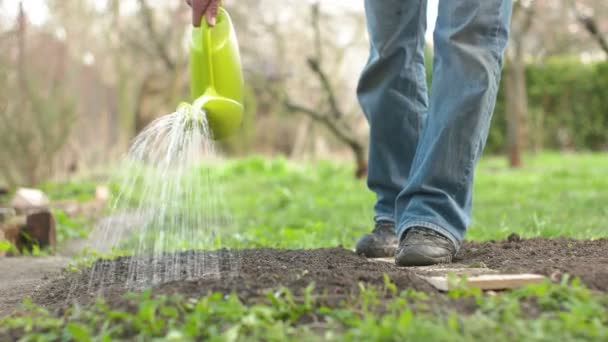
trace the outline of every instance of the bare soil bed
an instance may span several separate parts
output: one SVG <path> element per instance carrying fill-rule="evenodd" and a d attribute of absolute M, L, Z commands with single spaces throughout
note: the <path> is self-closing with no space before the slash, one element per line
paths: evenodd
<path fill-rule="evenodd" d="M 506 273 L 534 273 L 548 276 L 555 281 L 560 281 L 565 274 L 578 277 L 591 289 L 605 292 L 608 291 L 608 239 L 603 239 L 591 241 L 587 240 L 575 240 L 563 238 L 555 239 L 546 239 L 540 238 L 525 240 L 514 234 L 506 241 L 493 241 L 480 243 L 470 242 L 465 243 L 458 256 L 458 261 L 468 264 L 475 264 L 482 263 L 489 268 Z"/>
<path fill-rule="evenodd" d="M 212 292 L 235 293 L 245 302 L 258 299 L 266 292 L 284 287 L 289 288 L 296 295 L 301 295 L 311 283 L 315 283 L 315 292 L 329 297 L 344 298 L 357 292 L 361 283 L 383 287 L 385 283 L 384 274 L 388 275 L 399 290 L 412 289 L 431 293 L 436 291 L 416 274 L 416 269 L 399 268 L 390 263 L 372 262 L 345 248 L 311 250 L 284 250 L 262 249 L 237 251 L 190 252 L 190 259 L 218 260 L 220 273 L 187 281 L 187 265 L 183 265 L 183 279 L 154 286 L 153 291 L 157 294 L 180 294 L 187 297 L 197 298 Z M 600 291 L 608 291 L 608 239 L 585 241 L 566 239 L 538 239 L 524 240 L 513 234 L 508 241 L 493 241 L 480 243 L 470 242 L 465 243 L 456 260 L 459 264 L 477 268 L 486 267 L 508 273 L 535 273 L 545 275 L 558 282 L 566 274 L 579 277 L 589 288 Z M 111 303 L 121 303 L 123 293 L 128 292 L 124 285 L 127 279 L 130 257 L 124 257 L 111 261 L 97 262 L 97 271 L 111 266 L 115 271 L 113 277 L 104 280 L 103 284 L 91 279 L 91 269 L 78 273 L 65 272 L 61 277 L 40 287 L 34 297 L 35 302 L 60 311 L 73 302 L 85 304 L 102 294 Z M 160 259 L 155 267 L 160 272 L 169 272 L 170 261 Z M 237 269 L 233 269 L 235 256 Z"/>

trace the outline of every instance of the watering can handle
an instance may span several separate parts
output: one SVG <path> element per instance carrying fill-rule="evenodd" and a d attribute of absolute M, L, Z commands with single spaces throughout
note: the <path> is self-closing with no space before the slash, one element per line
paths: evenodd
<path fill-rule="evenodd" d="M 208 17 L 208 11 L 209 11 L 217 6 L 218 13 L 223 6 L 223 0 L 186 0 L 187 4 L 192 8 L 192 22 L 195 27 L 200 27 L 203 22 L 207 21 Z"/>
<path fill-rule="evenodd" d="M 207 56 L 207 73 L 209 78 L 208 82 L 211 89 L 215 90 L 215 83 L 213 67 L 213 47 L 211 31 L 212 31 L 213 27 L 209 25 L 208 21 L 203 17 L 201 21 L 201 24 L 203 32 L 202 38 L 203 42 L 202 46 Z M 223 11 L 223 1 L 219 1 L 217 17 L 221 15 Z M 197 2 L 197 0 L 192 0 L 193 4 Z M 203 0 L 198 0 L 199 3 Z"/>
<path fill-rule="evenodd" d="M 205 25 L 204 30 L 202 37 L 203 41 L 203 48 L 207 57 L 207 71 L 209 79 L 209 84 L 212 89 L 215 89 L 215 85 L 213 67 L 213 56 L 212 39 L 211 32 L 212 28 L 206 21 L 201 25 Z"/>

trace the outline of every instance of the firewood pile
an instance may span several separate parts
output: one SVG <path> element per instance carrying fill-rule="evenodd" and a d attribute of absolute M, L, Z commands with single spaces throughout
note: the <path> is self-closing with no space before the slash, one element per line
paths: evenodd
<path fill-rule="evenodd" d="M 0 207 L 0 240 L 7 241 L 21 251 L 26 250 L 31 251 L 35 245 L 41 248 L 54 248 L 56 244 L 55 221 L 50 209 L 50 202 L 48 198 L 42 191 L 34 189 L 20 188 L 15 194 L 8 207 Z M 6 256 L 7 252 L 0 251 L 0 256 Z"/>
<path fill-rule="evenodd" d="M 50 208 L 64 211 L 70 217 L 81 216 L 91 218 L 101 215 L 110 196 L 108 188 L 104 186 L 99 186 L 96 191 L 96 196 L 92 201 L 85 203 L 80 203 L 73 201 L 51 202 L 44 192 L 36 189 L 21 188 L 17 190 L 11 201 L 6 205 L 0 204 L 0 241 L 8 242 L 19 251 L 32 251 L 35 245 L 42 249 L 49 249 L 53 250 L 56 246 L 56 221 Z M 0 251 L 0 257 L 11 256 L 11 251 Z"/>

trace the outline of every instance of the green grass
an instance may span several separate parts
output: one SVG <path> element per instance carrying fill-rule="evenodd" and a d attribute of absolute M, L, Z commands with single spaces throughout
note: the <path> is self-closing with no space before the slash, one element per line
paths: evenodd
<path fill-rule="evenodd" d="M 309 340 L 395 341 L 412 340 L 454 341 L 486 340 L 499 341 L 608 341 L 608 295 L 592 292 L 576 281 L 559 284 L 545 283 L 494 296 L 486 296 L 477 291 L 455 290 L 442 298 L 409 291 L 399 294 L 388 280 L 384 289 L 362 288 L 361 295 L 328 307 L 323 297 L 306 296 L 296 299 L 287 290 L 268 294 L 265 300 L 247 305 L 232 296 L 210 294 L 202 298 L 154 297 L 147 293 L 129 295 L 129 305 L 112 306 L 102 301 L 91 307 L 75 307 L 58 317 L 35 305 L 25 304 L 24 313 L 0 322 L 0 339 L 23 335 L 26 341 L 56 340 L 107 341 L 125 338 L 132 340 L 166 340 L 185 341 L 206 339 L 224 341 L 266 340 L 270 341 Z M 229 247 L 248 247 L 316 248 L 343 245 L 350 248 L 360 235 L 370 230 L 374 196 L 366 188 L 365 183 L 352 178 L 352 170 L 348 165 L 325 162 L 310 164 L 291 163 L 283 159 L 250 158 L 215 166 L 211 171 L 222 189 L 224 204 L 232 220 L 222 241 Z M 600 154 L 572 155 L 544 154 L 527 158 L 523 170 L 508 169 L 503 158 L 486 158 L 480 164 L 476 180 L 474 223 L 467 238 L 476 240 L 503 239 L 513 232 L 525 236 L 596 238 L 608 236 L 608 156 Z M 475 311 L 466 313 L 457 312 L 453 305 L 464 300 L 474 303 Z"/>
<path fill-rule="evenodd" d="M 354 180 L 350 164 L 325 162 L 303 164 L 290 162 L 282 158 L 270 159 L 254 157 L 249 159 L 232 161 L 197 171 L 199 176 L 206 176 L 209 171 L 218 191 L 222 193 L 221 201 L 229 222 L 223 230 L 222 244 L 231 247 L 317 248 L 341 245 L 351 247 L 360 235 L 372 229 L 374 195 L 368 190 L 364 181 Z M 478 168 L 475 185 L 473 224 L 466 237 L 472 240 L 504 239 L 513 232 L 525 237 L 552 237 L 595 238 L 608 236 L 608 188 L 608 154 L 542 154 L 526 158 L 524 168 L 516 170 L 507 168 L 505 157 L 484 158 Z M 62 183 L 48 183 L 43 186 L 52 199 L 85 200 L 95 194 L 95 184 L 87 181 Z M 193 204 L 184 202 L 181 215 L 209 215 Z M 135 205 L 139 204 L 141 189 L 136 189 L 128 200 Z M 59 227 L 67 228 L 66 235 L 81 234 L 69 223 Z M 117 192 L 118 187 L 115 183 L 112 187 Z"/>
<path fill-rule="evenodd" d="M 220 171 L 219 182 L 224 188 L 225 205 L 233 214 L 235 230 L 230 243 L 238 242 L 241 246 L 264 246 L 290 248 L 309 248 L 342 245 L 351 247 L 358 237 L 372 228 L 374 195 L 366 188 L 365 182 L 353 180 L 351 167 L 325 162 L 304 165 L 290 163 L 282 159 L 270 160 L 256 158 L 246 161 L 231 162 Z M 608 236 L 608 170 L 608 154 L 570 155 L 544 154 L 526 159 L 526 167 L 517 171 L 507 168 L 504 158 L 488 158 L 483 160 L 478 169 L 475 186 L 473 227 L 469 230 L 468 239 L 475 240 L 505 239 L 510 233 L 517 233 L 525 237 L 552 237 L 595 238 Z"/>
<path fill-rule="evenodd" d="M 202 298 L 190 299 L 177 296 L 153 296 L 148 292 L 126 295 L 127 304 L 112 306 L 99 299 L 96 305 L 86 308 L 75 307 L 58 317 L 30 303 L 23 305 L 28 315 L 20 315 L 4 320 L 0 329 L 0 338 L 25 334 L 24 341 L 109 341 L 124 339 L 144 341 L 158 339 L 177 341 L 196 341 L 201 340 L 224 341 L 316 341 L 321 339 L 331 341 L 402 341 L 406 340 L 455 341 L 487 340 L 491 336 L 491 341 L 601 341 L 608 338 L 608 297 L 594 294 L 575 281 L 571 285 L 546 283 L 531 286 L 495 297 L 485 297 L 480 292 L 456 290 L 447 295 L 455 300 L 469 300 L 476 308 L 475 312 L 466 314 L 438 306 L 436 297 L 410 291 L 398 293 L 390 282 L 383 290 L 361 286 L 360 296 L 331 307 L 326 306 L 322 297 L 312 297 L 312 285 L 302 298 L 297 299 L 286 289 L 268 293 L 263 301 L 246 306 L 234 295 L 211 294 Z"/>
<path fill-rule="evenodd" d="M 88 180 L 73 180 L 75 181 L 63 182 L 47 182 L 40 185 L 39 189 L 46 193 L 52 201 L 59 201 L 68 200 L 80 202 L 86 202 L 95 198 L 96 188 L 99 184 Z"/>
<path fill-rule="evenodd" d="M 92 228 L 91 228 L 93 224 L 90 219 L 86 219 L 82 217 L 71 218 L 64 212 L 60 210 L 52 210 L 56 221 L 56 234 L 57 242 L 60 246 L 63 243 L 73 239 L 83 239 L 87 238 Z"/>
<path fill-rule="evenodd" d="M 236 231 L 229 239 L 229 244 L 254 247 L 309 248 L 343 245 L 350 246 L 361 233 L 370 230 L 372 215 L 373 196 L 366 188 L 364 182 L 353 179 L 353 172 L 348 166 L 322 162 L 311 165 L 293 164 L 281 159 L 267 160 L 260 158 L 254 158 L 245 163 L 241 162 L 232 162 L 219 171 L 218 182 L 223 188 L 224 205 L 231 214 Z"/>
<path fill-rule="evenodd" d="M 608 237 L 608 191 L 608 154 L 565 155 L 545 154 L 525 160 L 526 167 L 521 170 L 513 170 L 506 168 L 504 158 L 484 160 L 480 166 L 476 183 L 474 222 L 468 238 L 484 240 L 505 238 L 510 232 L 515 232 L 525 237 L 541 236 L 546 237 L 566 236 L 576 238 L 589 238 Z"/>

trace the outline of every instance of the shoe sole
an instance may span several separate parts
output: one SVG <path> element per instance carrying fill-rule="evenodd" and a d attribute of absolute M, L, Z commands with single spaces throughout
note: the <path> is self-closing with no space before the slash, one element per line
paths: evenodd
<path fill-rule="evenodd" d="M 359 240 L 356 245 L 355 252 L 359 255 L 363 255 L 368 258 L 384 258 L 395 257 L 398 246 L 398 243 L 390 244 L 381 244 L 370 235 L 366 235 Z"/>
<path fill-rule="evenodd" d="M 448 264 L 452 262 L 453 258 L 452 256 L 448 256 L 440 257 L 435 258 L 415 252 L 406 252 L 396 256 L 395 259 L 395 265 L 403 267 L 416 267 L 429 266 L 443 264 Z"/>
<path fill-rule="evenodd" d="M 361 252 L 357 251 L 356 253 L 359 255 L 364 256 L 367 258 L 388 258 L 395 257 L 396 248 L 391 251 L 386 249 L 378 249 L 372 250 L 365 252 Z"/>

